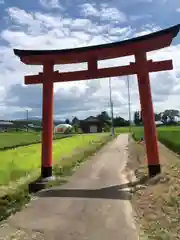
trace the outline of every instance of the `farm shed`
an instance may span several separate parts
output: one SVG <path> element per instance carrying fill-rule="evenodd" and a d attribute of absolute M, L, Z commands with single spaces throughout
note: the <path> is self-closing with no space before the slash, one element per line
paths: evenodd
<path fill-rule="evenodd" d="M 12 122 L 6 121 L 0 121 L 0 132 L 5 132 L 9 130 L 10 129 L 15 128 L 14 124 Z"/>
<path fill-rule="evenodd" d="M 80 121 L 79 125 L 83 133 L 96 133 L 101 132 L 103 131 L 104 123 L 97 118 L 95 117 L 91 116 L 89 117 L 84 120 L 80 120 Z"/>

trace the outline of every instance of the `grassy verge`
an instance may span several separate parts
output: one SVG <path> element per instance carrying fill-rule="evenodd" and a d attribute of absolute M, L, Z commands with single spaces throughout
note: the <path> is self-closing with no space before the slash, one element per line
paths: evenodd
<path fill-rule="evenodd" d="M 136 213 L 136 220 L 140 235 L 140 239 L 148 239 L 171 240 L 180 239 L 180 226 L 179 222 L 180 210 L 180 181 L 179 177 L 180 173 L 180 161 L 179 157 L 164 146 L 160 142 L 159 147 L 162 170 L 162 173 L 152 179 L 148 180 L 135 188 L 135 191 L 132 199 L 132 203 Z M 129 167 L 134 169 L 136 176 L 139 180 L 143 178 L 141 177 L 147 176 L 147 167 L 145 151 L 144 145 L 138 143 L 134 141 L 132 141 L 129 146 Z"/>
<path fill-rule="evenodd" d="M 63 153 L 61 152 L 64 151 L 64 153 L 60 159 L 55 162 L 53 169 L 54 173 L 59 179 L 59 180 L 50 184 L 51 185 L 65 183 L 63 182 L 67 180 L 66 177 L 72 174 L 80 165 L 87 157 L 93 154 L 112 138 L 109 134 L 93 134 L 85 136 L 85 135 L 68 139 L 63 139 L 59 141 L 61 143 L 56 142 L 54 148 L 58 148 L 59 153 Z M 28 191 L 28 184 L 32 181 L 37 177 L 39 173 L 36 168 L 36 171 L 34 171 L 32 176 L 25 180 L 13 185 L 13 187 L 6 188 L 6 193 L 1 194 L 0 201 L 0 221 L 1 221 L 9 216 L 14 212 L 18 210 L 25 204 L 30 200 L 30 195 Z M 56 157 L 60 155 L 57 152 L 53 155 Z M 62 141 L 66 141 L 63 146 Z M 33 155 L 33 150 L 32 153 Z"/>

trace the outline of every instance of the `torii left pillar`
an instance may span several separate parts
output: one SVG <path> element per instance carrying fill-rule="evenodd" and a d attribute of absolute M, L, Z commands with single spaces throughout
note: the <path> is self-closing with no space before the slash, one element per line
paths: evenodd
<path fill-rule="evenodd" d="M 41 178 L 44 179 L 52 177 L 52 156 L 53 132 L 53 101 L 54 103 L 53 94 L 53 70 L 54 66 L 53 62 L 48 61 L 43 64 L 43 100 L 42 115 L 43 119 L 42 144 L 42 150 L 41 159 L 42 163 L 41 168 Z"/>

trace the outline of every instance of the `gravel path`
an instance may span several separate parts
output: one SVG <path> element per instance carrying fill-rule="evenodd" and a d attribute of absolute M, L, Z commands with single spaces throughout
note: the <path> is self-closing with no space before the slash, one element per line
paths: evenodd
<path fill-rule="evenodd" d="M 68 183 L 62 186 L 43 191 L 37 195 L 39 197 L 31 201 L 29 205 L 20 212 L 9 218 L 6 225 L 0 229 L 0 239 L 23 239 L 74 240 L 114 240 L 118 239 L 127 240 L 134 240 L 138 239 L 137 232 L 133 221 L 129 190 L 126 185 L 127 181 L 125 170 L 128 157 L 127 147 L 128 141 L 128 134 L 121 134 L 114 140 L 101 149 L 98 153 L 89 160 L 84 163 L 70 179 Z M 16 237 L 2 237 L 11 230 Z"/>

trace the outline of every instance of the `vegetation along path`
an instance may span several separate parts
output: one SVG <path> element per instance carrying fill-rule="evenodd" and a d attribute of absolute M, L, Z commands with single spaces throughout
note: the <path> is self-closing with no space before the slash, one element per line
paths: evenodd
<path fill-rule="evenodd" d="M 38 197 L 31 201 L 29 205 L 20 212 L 8 219 L 7 224 L 10 228 L 19 229 L 16 233 L 20 235 L 27 234 L 26 238 L 19 238 L 16 235 L 16 239 L 48 239 L 79 240 L 83 239 L 90 240 L 100 240 L 119 239 L 134 240 L 138 239 L 136 229 L 133 221 L 132 210 L 130 202 L 130 194 L 127 187 L 127 181 L 125 169 L 128 157 L 127 147 L 128 143 L 128 134 L 122 134 L 102 148 L 96 155 L 92 156 L 90 160 L 86 162 L 70 177 L 69 182 L 59 187 L 50 188 L 38 193 Z M 7 230 L 7 226 L 4 226 L 4 231 Z"/>

